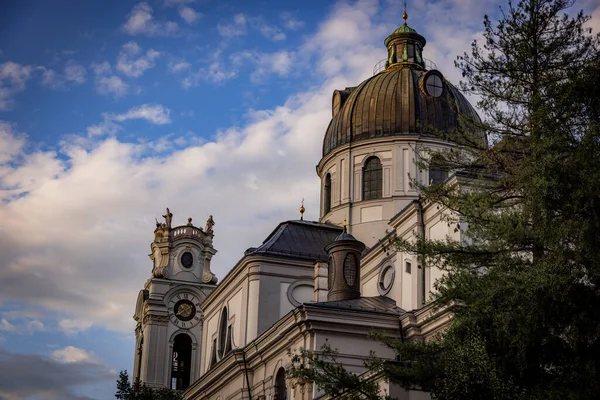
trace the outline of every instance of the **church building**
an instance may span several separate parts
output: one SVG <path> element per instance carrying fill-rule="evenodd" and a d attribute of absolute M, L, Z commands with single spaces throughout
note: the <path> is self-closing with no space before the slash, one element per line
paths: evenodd
<path fill-rule="evenodd" d="M 435 183 L 460 180 L 460 176 L 441 169 L 420 170 L 417 162 L 424 149 L 437 150 L 450 149 L 454 144 L 441 139 L 440 133 L 457 129 L 460 114 L 479 119 L 469 102 L 423 54 L 426 39 L 406 24 L 406 12 L 403 25 L 386 37 L 387 58 L 377 65 L 374 75 L 357 85 L 333 91 L 331 121 L 324 135 L 322 157 L 316 168 L 321 184 L 320 221 L 294 220 L 281 222 L 259 246 L 247 249 L 219 284 L 209 265 L 218 251 L 213 247 L 213 220 L 211 215 L 204 228 L 192 225 L 171 226 L 172 214 L 167 208 L 163 223 L 157 223 L 151 248 L 152 274 L 139 294 L 135 310 L 136 340 L 133 376 L 150 386 L 185 390 L 184 399 L 253 399 L 257 400 L 314 399 L 322 396 L 317 387 L 300 386 L 286 378 L 285 370 L 290 364 L 289 352 L 303 348 L 317 351 L 326 343 L 339 351 L 339 361 L 356 374 L 365 372 L 363 361 L 374 351 L 379 357 L 394 357 L 389 349 L 368 337 L 368 332 L 375 331 L 407 340 L 425 340 L 445 328 L 451 316 L 448 311 L 435 309 L 428 301 L 435 282 L 443 272 L 434 266 L 421 267 L 417 255 L 398 251 L 388 245 L 392 232 L 406 240 L 418 236 L 430 239 L 464 239 L 464 227 L 449 226 L 443 217 L 447 210 L 421 201 L 418 190 L 410 182 Z M 404 389 L 382 381 L 381 389 L 396 399 L 430 399 L 426 392 Z"/>

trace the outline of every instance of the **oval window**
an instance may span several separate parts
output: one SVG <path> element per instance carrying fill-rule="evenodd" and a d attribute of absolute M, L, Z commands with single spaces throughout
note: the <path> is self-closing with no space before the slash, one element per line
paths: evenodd
<path fill-rule="evenodd" d="M 191 268 L 193 264 L 193 257 L 191 253 L 189 252 L 184 252 L 181 257 L 181 265 L 186 268 Z"/>
<path fill-rule="evenodd" d="M 378 290 L 381 295 L 387 294 L 390 290 L 394 282 L 395 270 L 391 264 L 382 268 L 379 275 L 378 284 Z"/>
<path fill-rule="evenodd" d="M 358 270 L 357 265 L 356 258 L 354 254 L 348 254 L 344 261 L 343 271 L 344 279 L 347 285 L 351 287 L 355 285 L 356 281 L 357 271 Z"/>

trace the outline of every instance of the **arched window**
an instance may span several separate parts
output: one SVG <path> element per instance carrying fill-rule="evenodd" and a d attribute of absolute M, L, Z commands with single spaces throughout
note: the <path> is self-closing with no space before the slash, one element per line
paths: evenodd
<path fill-rule="evenodd" d="M 287 390 L 285 378 L 285 372 L 284 368 L 280 368 L 277 373 L 275 381 L 274 392 L 274 400 L 287 400 Z"/>
<path fill-rule="evenodd" d="M 175 337 L 173 347 L 171 373 L 171 389 L 183 390 L 190 386 L 190 367 L 191 363 L 192 341 L 188 335 L 184 334 L 180 334 Z"/>
<path fill-rule="evenodd" d="M 448 170 L 442 166 L 441 158 L 434 156 L 429 163 L 429 183 L 437 185 L 445 181 L 448 177 Z"/>
<path fill-rule="evenodd" d="M 219 358 L 221 358 L 225 355 L 231 350 L 231 346 L 228 342 L 231 340 L 230 335 L 230 331 L 228 325 L 228 316 L 227 307 L 224 307 L 221 316 L 220 324 L 219 329 L 218 352 Z"/>
<path fill-rule="evenodd" d="M 323 192 L 324 200 L 324 214 L 328 214 L 331 209 L 331 198 L 332 194 L 331 185 L 331 174 L 328 173 L 325 178 L 324 188 Z"/>
<path fill-rule="evenodd" d="M 135 378 L 139 379 L 141 374 L 142 363 L 143 347 L 143 339 L 144 341 L 143 335 L 140 339 L 138 350 L 138 356 L 137 375 Z"/>
<path fill-rule="evenodd" d="M 382 168 L 381 163 L 378 157 L 372 156 L 367 159 L 363 168 L 363 184 L 362 199 L 365 200 L 381 198 L 382 196 Z"/>

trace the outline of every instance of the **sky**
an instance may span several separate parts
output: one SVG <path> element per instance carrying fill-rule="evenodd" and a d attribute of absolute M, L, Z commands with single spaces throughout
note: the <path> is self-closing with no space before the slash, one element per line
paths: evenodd
<path fill-rule="evenodd" d="M 169 206 L 176 225 L 186 223 L 189 216 L 198 227 L 212 214 L 215 221 L 213 272 L 221 279 L 238 261 L 247 247 L 257 247 L 282 220 L 298 219 L 301 200 L 305 198 L 306 219 L 318 220 L 319 182 L 314 169 L 320 158 L 323 135 L 331 117 L 332 90 L 356 85 L 373 74 L 373 67 L 387 55 L 382 41 L 401 24 L 402 1 L 383 0 L 341 1 L 309 0 L 296 1 L 160 0 L 137 1 L 115 0 L 0 0 L 0 365 L 0 400 L 77 399 L 113 399 L 118 371 L 133 368 L 135 297 L 151 274 L 150 248 L 156 221 Z M 482 35 L 484 13 L 497 18 L 502 0 L 424 0 L 408 2 L 409 25 L 428 39 L 424 53 L 453 84 L 460 82 L 460 73 L 452 62 Z M 600 6 L 597 0 L 582 0 L 575 6 L 593 15 L 590 26 L 600 30 Z"/>

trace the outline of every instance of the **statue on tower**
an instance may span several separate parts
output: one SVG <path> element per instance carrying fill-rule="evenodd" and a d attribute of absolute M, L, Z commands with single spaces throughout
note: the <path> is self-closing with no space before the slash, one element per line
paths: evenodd
<path fill-rule="evenodd" d="M 165 220 L 166 227 L 171 228 L 171 224 L 173 215 L 169 210 L 168 206 L 166 209 L 166 214 L 162 216 L 166 219 Z"/>
<path fill-rule="evenodd" d="M 211 214 L 206 222 L 205 230 L 204 230 L 206 234 L 209 234 L 214 235 L 213 231 L 213 227 L 215 224 L 214 220 L 212 215 Z"/>

